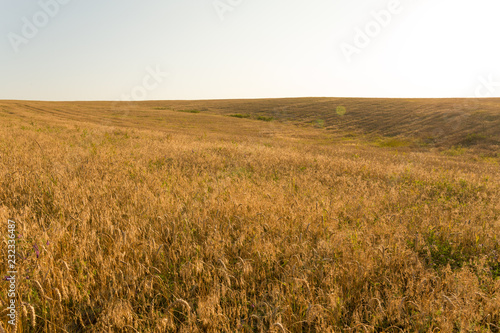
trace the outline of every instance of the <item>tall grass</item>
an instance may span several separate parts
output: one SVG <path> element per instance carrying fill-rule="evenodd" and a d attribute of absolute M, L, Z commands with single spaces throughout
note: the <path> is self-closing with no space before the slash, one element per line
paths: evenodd
<path fill-rule="evenodd" d="M 59 118 L 16 118 L 13 114 L 0 123 L 0 220 L 14 219 L 18 224 L 18 304 L 22 304 L 17 332 L 175 332 L 229 332 L 446 331 L 499 331 L 500 322 L 500 201 L 499 165 L 466 155 L 448 157 L 438 153 L 381 148 L 352 143 L 332 143 L 314 136 L 281 135 L 263 140 L 243 134 L 203 133 L 196 129 L 174 130 L 183 123 L 169 123 L 171 131 L 103 125 Z M 0 301 L 5 309 L 8 299 L 5 292 L 0 292 Z M 258 132 L 262 122 L 248 122 Z M 7 254 L 6 243 L 1 244 L 2 256 Z M 216 117 L 214 121 L 226 122 L 228 117 Z M 1 265 L 2 278 L 7 267 Z"/>

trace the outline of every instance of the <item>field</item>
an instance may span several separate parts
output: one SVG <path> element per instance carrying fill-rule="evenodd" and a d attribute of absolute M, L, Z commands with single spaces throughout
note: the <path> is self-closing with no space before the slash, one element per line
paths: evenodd
<path fill-rule="evenodd" d="M 119 102 L 52 102 L 0 101 L 0 219 L 2 227 L 2 278 L 7 275 L 7 219 L 16 221 L 16 300 L 18 319 L 16 332 L 457 332 L 500 332 L 500 101 L 495 99 L 355 99 L 307 98 L 303 99 Z M 9 329 L 7 313 L 9 281 L 0 281 L 0 321 Z"/>

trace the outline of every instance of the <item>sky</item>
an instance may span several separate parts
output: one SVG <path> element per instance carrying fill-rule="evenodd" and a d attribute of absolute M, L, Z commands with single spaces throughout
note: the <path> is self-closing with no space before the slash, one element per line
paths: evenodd
<path fill-rule="evenodd" d="M 500 45 L 498 41 L 500 2 L 496 0 L 439 0 L 355 0 L 87 0 L 2 0 L 0 4 L 0 99 L 43 100 L 160 100 L 311 97 L 500 97 Z"/>

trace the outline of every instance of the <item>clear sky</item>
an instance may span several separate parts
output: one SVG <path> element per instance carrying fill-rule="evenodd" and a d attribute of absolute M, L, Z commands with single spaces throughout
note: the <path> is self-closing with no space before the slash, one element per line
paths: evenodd
<path fill-rule="evenodd" d="M 399 0 L 166 0 L 2 0 L 0 6 L 0 99 L 72 100 L 171 99 L 203 99 L 318 96 L 339 97 L 449 97 L 500 96 L 500 18 L 500 2 L 496 0 Z"/>

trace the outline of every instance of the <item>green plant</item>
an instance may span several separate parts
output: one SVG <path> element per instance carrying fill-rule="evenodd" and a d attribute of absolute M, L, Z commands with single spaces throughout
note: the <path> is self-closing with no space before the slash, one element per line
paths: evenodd
<path fill-rule="evenodd" d="M 176 110 L 177 112 L 192 113 L 200 113 L 200 111 L 198 110 Z"/>
<path fill-rule="evenodd" d="M 273 120 L 274 119 L 273 117 L 261 116 L 257 116 L 256 119 L 259 120 L 269 122 Z"/>
<path fill-rule="evenodd" d="M 229 117 L 242 118 L 250 118 L 250 115 L 248 114 L 232 114 L 228 116 L 231 116 Z"/>

